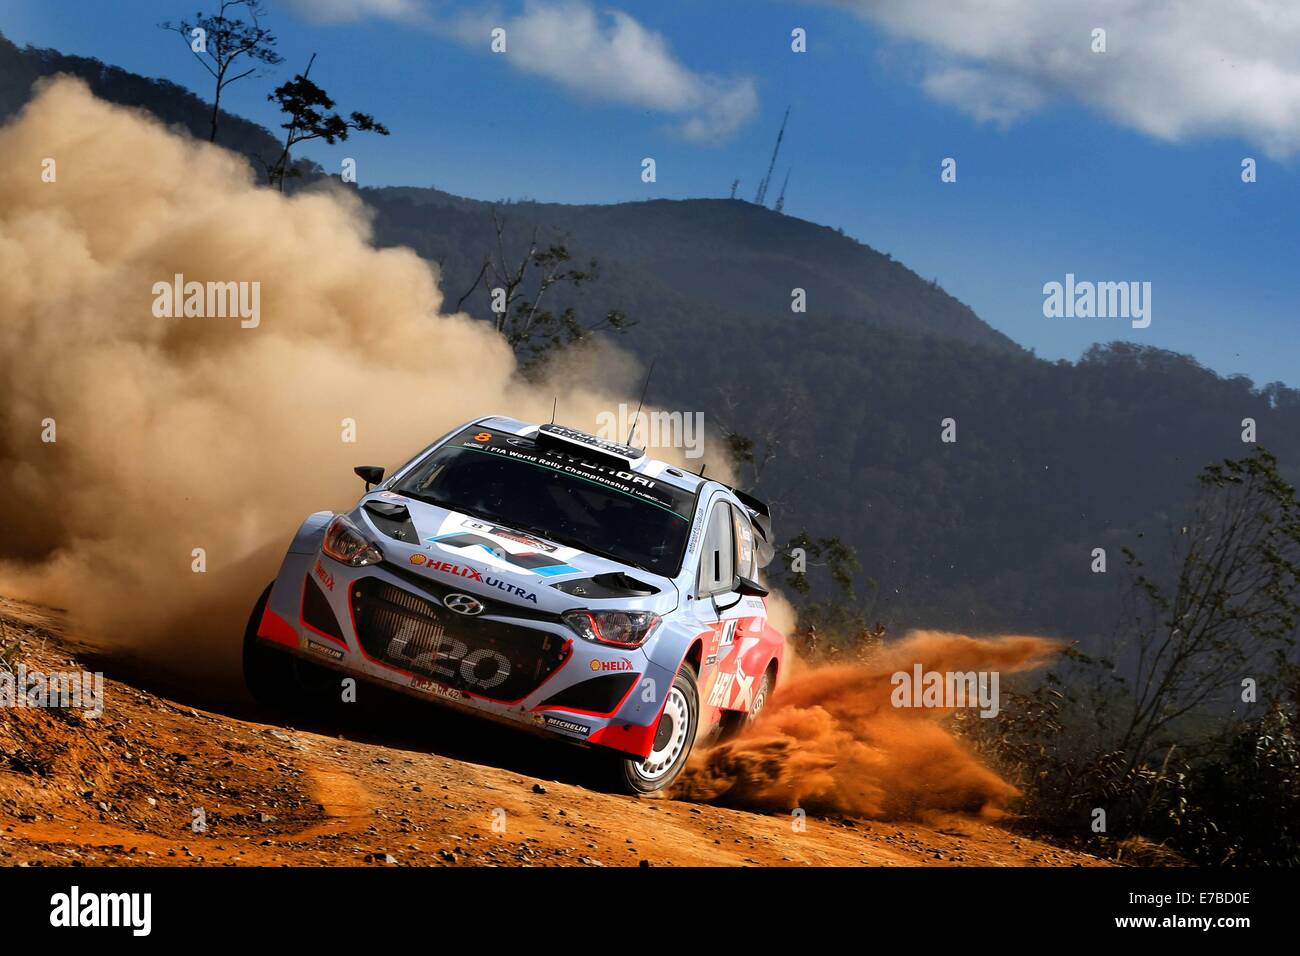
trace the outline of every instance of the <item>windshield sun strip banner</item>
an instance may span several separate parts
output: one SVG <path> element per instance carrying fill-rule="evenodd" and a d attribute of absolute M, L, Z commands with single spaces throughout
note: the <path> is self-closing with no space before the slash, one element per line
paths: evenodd
<path fill-rule="evenodd" d="M 690 521 L 688 517 L 678 512 L 671 504 L 652 493 L 657 481 L 629 472 L 607 472 L 602 466 L 590 464 L 562 452 L 524 451 L 504 443 L 474 440 L 478 436 L 471 436 L 460 443 L 457 447 L 464 450 L 506 458 L 567 475 L 628 496 L 666 511 L 683 521 Z M 682 490 L 683 505 L 690 504 L 690 496 Z M 629 475 L 637 484 L 622 479 L 622 475 Z"/>

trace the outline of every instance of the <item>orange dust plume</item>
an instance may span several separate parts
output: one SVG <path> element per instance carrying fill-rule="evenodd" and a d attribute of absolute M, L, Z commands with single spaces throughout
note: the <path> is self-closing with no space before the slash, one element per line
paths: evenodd
<path fill-rule="evenodd" d="M 913 631 L 900 641 L 884 645 L 865 663 L 828 665 L 799 670 L 783 682 L 763 713 L 741 737 L 697 752 L 674 788 L 674 797 L 746 808 L 787 811 L 800 806 L 808 811 L 911 820 L 930 813 L 963 812 L 997 815 L 1019 792 L 981 762 L 944 724 L 952 709 L 893 706 L 893 675 L 921 666 L 924 672 L 954 673 L 983 672 L 1010 673 L 1035 668 L 1060 649 L 1060 643 L 1034 635 L 979 638 L 936 631 Z"/>
<path fill-rule="evenodd" d="M 521 382 L 511 350 L 492 329 L 463 315 L 446 315 L 433 269 L 408 248 L 375 249 L 363 204 L 341 189 L 308 191 L 289 197 L 259 186 L 243 158 L 165 128 L 146 114 L 101 102 L 78 80 L 59 78 L 43 84 L 20 115 L 0 130 L 0 153 L 10 174 L 0 177 L 0 593 L 67 608 L 79 633 L 164 673 L 210 681 L 235 676 L 244 621 L 301 520 L 312 511 L 345 508 L 362 492 L 352 466 L 372 463 L 392 468 L 453 427 L 478 415 L 505 414 L 533 421 L 549 421 L 554 397 L 566 424 L 594 430 L 600 414 L 627 400 L 599 372 L 628 366 L 605 351 L 534 385 Z M 156 285 L 184 282 L 245 284 L 259 290 L 258 319 L 159 316 Z"/>

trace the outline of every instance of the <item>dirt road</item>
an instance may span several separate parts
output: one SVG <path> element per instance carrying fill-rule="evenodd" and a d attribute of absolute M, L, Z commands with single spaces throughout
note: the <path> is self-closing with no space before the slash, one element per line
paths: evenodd
<path fill-rule="evenodd" d="M 258 714 L 234 707 L 215 713 L 112 679 L 112 665 L 94 664 L 106 670 L 104 715 L 92 719 L 74 711 L 0 707 L 0 865 L 590 865 L 909 865 L 1046 866 L 1105 865 L 1093 857 L 1045 845 L 979 819 L 955 817 L 923 824 L 814 817 L 799 832 L 789 816 L 757 814 L 667 799 L 636 799 L 583 788 L 580 752 L 379 692 L 362 691 L 370 708 L 298 728 L 257 722 Z M 58 613 L 0 598 L 0 646 L 11 666 L 21 661 L 31 670 L 80 670 L 85 656 L 65 633 Z"/>

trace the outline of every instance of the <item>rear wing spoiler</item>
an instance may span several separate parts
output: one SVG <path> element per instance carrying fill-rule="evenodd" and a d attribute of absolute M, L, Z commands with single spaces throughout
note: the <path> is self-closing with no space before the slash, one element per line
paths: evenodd
<path fill-rule="evenodd" d="M 731 487 L 732 492 L 750 514 L 752 523 L 758 536 L 757 549 L 757 562 L 759 567 L 766 567 L 772 560 L 775 548 L 770 511 L 766 504 L 745 492 Z"/>

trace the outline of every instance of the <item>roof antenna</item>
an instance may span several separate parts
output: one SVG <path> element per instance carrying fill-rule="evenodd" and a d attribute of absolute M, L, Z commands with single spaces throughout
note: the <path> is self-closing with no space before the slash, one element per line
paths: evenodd
<path fill-rule="evenodd" d="M 558 396 L 553 396 L 553 411 L 552 418 L 550 424 L 554 425 L 555 421 L 558 400 Z"/>
<path fill-rule="evenodd" d="M 703 479 L 706 467 L 706 463 L 702 462 L 701 467 L 697 475 Z"/>
<path fill-rule="evenodd" d="M 632 420 L 632 424 L 626 444 L 630 446 L 638 423 L 650 379 L 654 369 L 657 358 L 652 360 L 644 381 L 643 388 L 636 412 Z M 648 447 L 648 439 L 645 447 Z"/>

